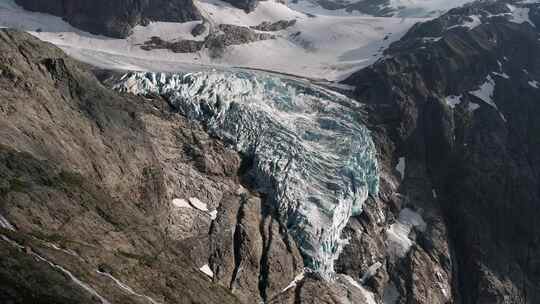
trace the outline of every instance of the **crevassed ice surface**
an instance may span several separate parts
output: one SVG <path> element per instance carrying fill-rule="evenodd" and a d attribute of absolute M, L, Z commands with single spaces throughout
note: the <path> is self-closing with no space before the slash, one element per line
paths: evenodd
<path fill-rule="evenodd" d="M 252 173 L 257 191 L 266 193 L 276 207 L 281 220 L 287 227 L 302 251 L 307 266 L 328 280 L 334 277 L 334 263 L 347 241 L 341 238 L 341 233 L 351 216 L 360 213 L 364 202 L 369 194 L 378 195 L 378 168 L 375 148 L 368 131 L 358 120 L 359 106 L 350 99 L 301 82 L 263 74 L 240 72 L 207 72 L 176 74 L 132 72 L 124 75 L 115 87 L 117 90 L 139 94 L 158 94 L 163 96 L 184 115 L 203 124 L 208 131 L 253 161 Z"/>

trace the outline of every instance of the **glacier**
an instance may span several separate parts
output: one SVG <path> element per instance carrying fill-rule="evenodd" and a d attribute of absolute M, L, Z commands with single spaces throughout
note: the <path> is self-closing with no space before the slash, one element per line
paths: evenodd
<path fill-rule="evenodd" d="M 342 237 L 342 232 L 350 217 L 359 214 L 368 195 L 377 196 L 379 186 L 379 172 L 375 147 L 368 130 L 360 121 L 361 105 L 349 98 L 303 81 L 276 76 L 271 74 L 242 71 L 206 71 L 193 73 L 174 73 L 130 72 L 123 75 L 113 88 L 119 91 L 142 95 L 161 95 L 179 112 L 191 120 L 200 122 L 210 134 L 218 138 L 252 162 L 249 174 L 256 191 L 266 194 L 278 211 L 279 219 L 286 226 L 301 250 L 307 267 L 325 279 L 332 280 L 335 276 L 334 263 L 348 239 Z"/>

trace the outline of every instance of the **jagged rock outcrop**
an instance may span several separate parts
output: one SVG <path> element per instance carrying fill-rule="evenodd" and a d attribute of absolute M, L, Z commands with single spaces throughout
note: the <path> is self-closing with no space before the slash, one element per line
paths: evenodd
<path fill-rule="evenodd" d="M 155 36 L 143 44 L 141 48 L 147 51 L 157 49 L 167 49 L 176 53 L 193 53 L 199 51 L 204 48 L 208 49 L 212 57 L 216 58 L 222 56 L 228 46 L 240 45 L 262 40 L 275 39 L 275 36 L 268 33 L 260 33 L 248 27 L 229 24 L 221 24 L 214 29 L 202 40 L 181 40 L 170 42 Z"/>
<path fill-rule="evenodd" d="M 202 19 L 200 13 L 191 0 L 96 0 L 92 1 L 76 0 L 16 0 L 16 3 L 28 10 L 42 12 L 52 14 L 61 17 L 74 26 L 78 28 L 92 33 L 105 35 L 116 38 L 124 38 L 129 35 L 133 27 L 140 24 L 144 25 L 152 21 L 182 22 Z"/>

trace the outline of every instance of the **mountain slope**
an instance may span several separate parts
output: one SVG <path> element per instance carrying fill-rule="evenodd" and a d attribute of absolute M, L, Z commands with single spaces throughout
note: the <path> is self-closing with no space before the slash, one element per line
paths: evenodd
<path fill-rule="evenodd" d="M 391 161 L 396 165 L 398 157 L 404 157 L 407 162 L 402 191 L 414 200 L 416 195 L 433 196 L 429 204 L 441 209 L 450 232 L 456 278 L 455 293 L 462 303 L 535 303 L 540 301 L 538 273 L 538 235 L 540 227 L 536 219 L 540 202 L 538 190 L 540 183 L 539 124 L 535 118 L 540 112 L 538 82 L 540 76 L 538 29 L 539 3 L 521 4 L 502 1 L 490 2 L 486 1 L 455 9 L 435 20 L 415 26 L 402 40 L 394 44 L 385 52 L 387 58 L 353 75 L 344 82 L 355 86 L 355 96 L 368 104 L 373 124 L 381 135 L 386 133 L 397 146 Z M 423 179 L 428 185 L 420 184 Z"/>
<path fill-rule="evenodd" d="M 236 191 L 235 168 L 239 165 L 238 157 L 210 139 L 197 127 L 160 110 L 168 105 L 158 101 L 149 103 L 137 98 L 122 97 L 103 87 L 87 69 L 63 54 L 60 50 L 29 35 L 10 30 L 1 30 L 0 89 L 1 100 L 0 111 L 0 209 L 3 259 L 0 283 L 0 298 L 2 303 L 51 303 L 100 303 L 98 295 L 112 303 L 174 302 L 179 303 L 237 303 L 237 299 L 223 288 L 213 284 L 199 269 L 201 261 L 194 260 L 196 249 L 180 241 L 199 236 L 201 227 L 209 227 L 209 215 L 192 208 L 175 209 L 171 195 L 205 198 L 200 194 L 213 195 Z M 184 144 L 205 149 L 207 154 L 197 160 L 191 152 L 176 153 Z M 197 190 L 187 187 L 183 183 L 198 186 Z M 56 282 L 60 286 L 53 288 L 48 282 Z M 215 176 L 224 176 L 215 182 Z M 176 224 L 181 217 L 183 225 Z M 93 286 L 87 290 L 83 286 Z"/>

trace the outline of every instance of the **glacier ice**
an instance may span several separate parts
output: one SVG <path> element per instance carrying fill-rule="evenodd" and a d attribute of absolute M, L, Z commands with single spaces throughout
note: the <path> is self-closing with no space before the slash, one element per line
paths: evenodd
<path fill-rule="evenodd" d="M 346 97 L 297 80 L 282 78 L 265 73 L 231 72 L 170 73 L 132 72 L 125 74 L 115 86 L 116 90 L 142 95 L 160 95 L 166 98 L 171 105 L 188 118 L 202 123 L 209 132 L 252 161 L 251 175 L 256 190 L 266 194 L 276 207 L 281 221 L 285 224 L 299 246 L 304 256 L 306 266 L 326 279 L 332 279 L 334 275 L 334 264 L 347 240 L 342 238 L 341 233 L 351 216 L 361 212 L 363 203 L 369 195 L 377 195 L 379 185 L 376 151 L 368 130 L 359 121 L 359 105 Z"/>

